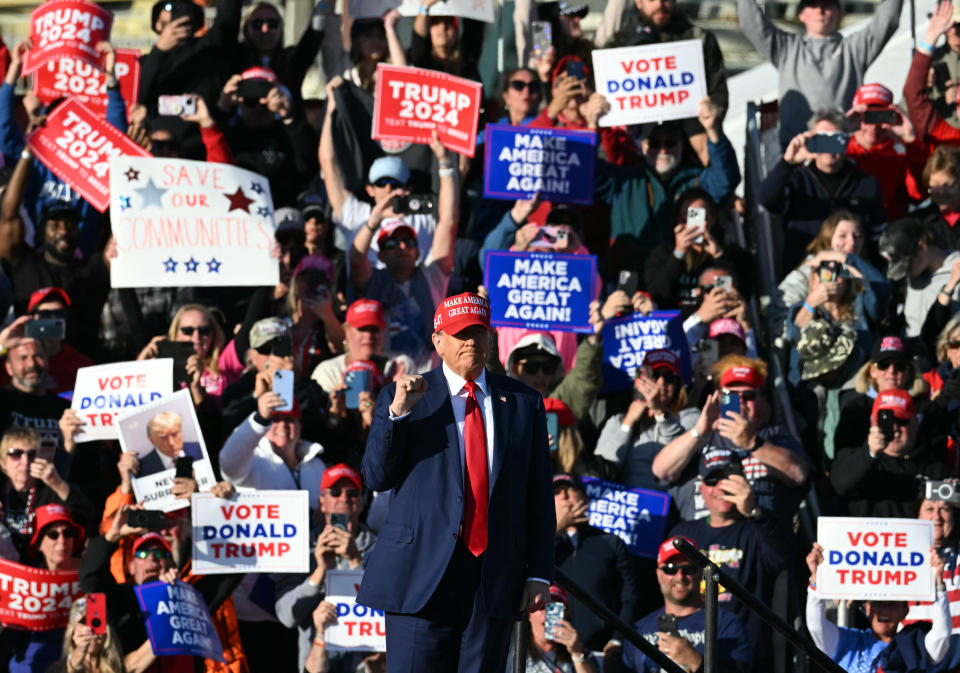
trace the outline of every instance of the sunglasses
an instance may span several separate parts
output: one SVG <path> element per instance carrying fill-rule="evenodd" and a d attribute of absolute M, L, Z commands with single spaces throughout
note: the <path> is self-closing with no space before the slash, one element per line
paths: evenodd
<path fill-rule="evenodd" d="M 265 27 L 271 30 L 276 30 L 279 26 L 279 19 L 275 18 L 270 18 L 266 19 L 253 19 L 251 22 L 252 27 L 256 30 L 261 30 Z"/>
<path fill-rule="evenodd" d="M 518 92 L 521 92 L 527 89 L 533 94 L 539 95 L 541 91 L 540 83 L 535 81 L 512 80 L 509 84 L 510 88 Z"/>
<path fill-rule="evenodd" d="M 733 391 L 724 389 L 723 393 L 724 392 L 738 395 L 742 403 L 743 402 L 748 402 L 755 401 L 759 395 L 759 391 L 755 390 L 745 390 Z"/>
<path fill-rule="evenodd" d="M 380 249 L 385 251 L 394 250 L 401 247 L 401 243 L 405 248 L 418 248 L 417 240 L 406 237 L 404 238 L 390 238 L 380 245 Z"/>
<path fill-rule="evenodd" d="M 702 478 L 702 482 L 706 485 L 711 487 L 715 486 L 722 480 L 727 477 L 721 472 L 717 472 Z"/>
<path fill-rule="evenodd" d="M 892 365 L 896 372 L 901 373 L 905 373 L 909 366 L 905 363 L 897 361 L 887 361 L 883 363 L 876 363 L 876 367 L 882 371 L 887 371 Z M 958 342 L 956 346 L 960 346 L 960 342 Z"/>
<path fill-rule="evenodd" d="M 960 340 L 951 340 L 947 342 L 947 347 L 953 349 L 955 349 L 960 348 Z"/>
<path fill-rule="evenodd" d="M 662 378 L 668 384 L 674 384 L 680 381 L 679 377 L 669 369 L 661 367 L 653 370 L 652 377 L 655 380 Z"/>
<path fill-rule="evenodd" d="M 354 489 L 345 489 L 341 487 L 331 487 L 326 491 L 331 497 L 338 498 L 345 493 L 348 498 L 359 498 L 361 495 L 361 491 Z"/>
<path fill-rule="evenodd" d="M 62 536 L 66 539 L 72 539 L 77 537 L 77 530 L 70 528 L 59 530 L 48 530 L 44 532 L 44 536 L 52 540 L 58 540 Z"/>
<path fill-rule="evenodd" d="M 195 330 L 201 337 L 208 336 L 212 333 L 212 326 L 208 325 L 195 327 L 193 326 L 182 326 L 178 329 L 184 336 L 191 337 L 194 333 Z"/>
<path fill-rule="evenodd" d="M 526 361 L 521 364 L 521 367 L 524 373 L 530 375 L 539 375 L 541 372 L 546 375 L 554 375 L 558 363 L 541 361 Z"/>
<path fill-rule="evenodd" d="M 167 550 L 160 548 L 151 548 L 149 549 L 138 549 L 133 556 L 138 559 L 146 559 L 152 556 L 155 560 L 170 559 L 172 555 Z"/>
<path fill-rule="evenodd" d="M 652 150 L 667 149 L 676 147 L 680 144 L 678 139 L 657 139 L 650 139 L 648 142 L 648 147 Z"/>
<path fill-rule="evenodd" d="M 677 574 L 679 572 L 687 576 L 692 576 L 696 574 L 698 570 L 696 566 L 692 565 L 680 565 L 669 562 L 659 567 L 659 570 L 665 574 L 672 576 Z"/>
<path fill-rule="evenodd" d="M 393 189 L 396 189 L 405 187 L 405 184 L 394 178 L 388 177 L 383 177 L 376 180 L 373 184 L 377 187 L 385 187 L 389 186 Z"/>
<path fill-rule="evenodd" d="M 35 459 L 37 455 L 37 449 L 26 450 L 17 448 L 8 450 L 8 456 L 15 460 L 20 460 L 25 454 L 30 462 Z"/>

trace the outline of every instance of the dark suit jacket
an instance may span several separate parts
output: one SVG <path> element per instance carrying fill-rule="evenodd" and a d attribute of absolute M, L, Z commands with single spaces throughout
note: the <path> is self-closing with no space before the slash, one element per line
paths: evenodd
<path fill-rule="evenodd" d="M 164 471 L 166 469 L 161 460 L 158 450 L 155 448 L 141 459 L 139 471 L 136 477 L 142 477 Z M 191 457 L 196 461 L 204 459 L 198 442 L 185 442 L 182 449 L 184 454 Z"/>
<path fill-rule="evenodd" d="M 385 388 L 379 395 L 362 465 L 365 485 L 375 491 L 391 491 L 388 514 L 366 568 L 356 601 L 383 611 L 411 614 L 421 610 L 437 588 L 456 546 L 464 510 L 463 483 L 458 435 L 447 383 L 440 367 L 424 375 L 429 388 L 407 417 L 392 423 L 388 408 L 394 397 L 395 383 Z M 479 590 L 485 614 L 502 619 L 516 618 L 525 580 L 531 576 L 552 581 L 554 564 L 555 513 L 544 407 L 540 394 L 516 380 L 486 372 L 486 378 L 494 415 L 494 452 L 491 481 L 493 485 L 488 507 L 488 540 Z"/>

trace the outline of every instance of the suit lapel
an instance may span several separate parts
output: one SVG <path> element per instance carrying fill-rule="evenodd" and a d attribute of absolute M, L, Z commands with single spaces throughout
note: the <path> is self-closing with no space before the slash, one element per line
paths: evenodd
<path fill-rule="evenodd" d="M 497 386 L 493 376 L 488 371 L 486 377 L 493 407 L 494 425 L 494 441 L 492 475 L 492 484 L 495 485 L 504 462 L 507 444 L 506 436 L 509 426 L 509 409 L 508 398 Z"/>
<path fill-rule="evenodd" d="M 463 494 L 463 469 L 461 463 L 458 432 L 450 398 L 448 385 L 440 367 L 424 374 L 427 381 L 428 387 L 424 398 L 428 406 L 427 416 L 435 416 L 445 429 L 447 440 L 447 446 L 446 451 L 449 455 L 448 466 L 448 476 L 453 483 L 458 483 L 461 495 Z"/>

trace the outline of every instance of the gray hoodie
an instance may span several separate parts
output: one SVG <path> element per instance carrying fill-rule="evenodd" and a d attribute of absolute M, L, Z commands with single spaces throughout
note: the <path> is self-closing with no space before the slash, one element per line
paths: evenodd
<path fill-rule="evenodd" d="M 903 0 L 885 0 L 877 9 L 866 27 L 847 37 L 839 33 L 823 38 L 783 31 L 769 20 L 754 0 L 738 0 L 739 23 L 746 37 L 763 57 L 774 65 L 778 72 L 780 104 L 780 141 L 785 147 L 795 135 L 806 130 L 808 121 L 814 112 L 822 108 L 837 108 L 844 111 L 850 109 L 856 89 L 864 82 L 865 72 L 897 29 Z"/>

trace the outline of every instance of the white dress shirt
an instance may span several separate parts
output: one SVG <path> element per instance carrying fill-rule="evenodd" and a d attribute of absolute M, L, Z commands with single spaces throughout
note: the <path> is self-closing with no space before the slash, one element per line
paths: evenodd
<path fill-rule="evenodd" d="M 447 383 L 452 405 L 458 436 L 460 454 L 461 476 L 465 478 L 465 468 L 466 460 L 465 453 L 464 432 L 466 405 L 469 396 L 466 386 L 466 380 L 451 370 L 446 363 L 442 364 L 442 370 Z M 492 493 L 493 483 L 494 426 L 493 413 L 493 404 L 486 381 L 486 369 L 483 368 L 479 377 L 475 380 L 476 388 L 475 394 L 483 415 L 486 440 L 488 481 L 489 492 Z"/>

